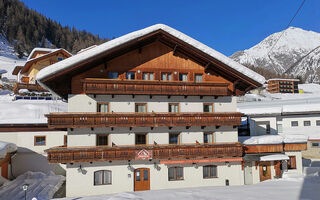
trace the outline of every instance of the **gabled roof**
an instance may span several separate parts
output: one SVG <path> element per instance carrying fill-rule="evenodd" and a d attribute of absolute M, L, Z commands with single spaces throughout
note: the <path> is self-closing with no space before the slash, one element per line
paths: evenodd
<path fill-rule="evenodd" d="M 38 52 L 45 53 L 49 53 L 60 49 L 55 49 L 45 48 L 37 47 L 33 49 L 29 55 L 27 59 L 28 60 L 32 59 L 35 53 Z"/>
<path fill-rule="evenodd" d="M 18 74 L 23 67 L 24 66 L 17 66 L 19 65 L 15 66 L 14 70 L 12 71 L 12 75 L 18 75 Z"/>
<path fill-rule="evenodd" d="M 31 53 L 29 56 L 27 61 L 24 66 L 21 70 L 20 72 L 23 73 L 27 72 L 29 70 L 33 63 L 35 63 L 39 61 L 47 58 L 55 54 L 61 53 L 65 55 L 67 58 L 72 56 L 73 55 L 66 50 L 61 48 L 62 49 L 52 49 L 52 51 L 51 51 L 46 54 L 36 58 L 29 59 L 30 55 L 34 53 L 32 52 L 35 52 L 35 49 L 39 49 L 40 48 L 35 48 Z M 41 47 L 40 49 L 42 49 Z"/>
<path fill-rule="evenodd" d="M 49 82 L 53 83 L 55 79 L 74 73 L 81 68 L 87 67 L 96 60 L 102 60 L 107 56 L 115 55 L 121 51 L 131 48 L 138 43 L 149 40 L 153 37 L 161 35 L 162 39 L 165 39 L 179 47 L 182 46 L 185 52 L 189 51 L 189 55 L 195 56 L 204 60 L 206 64 L 219 67 L 224 69 L 224 74 L 227 75 L 231 74 L 238 79 L 239 79 L 246 85 L 246 89 L 258 87 L 262 85 L 265 81 L 264 77 L 236 62 L 224 55 L 188 36 L 168 26 L 161 24 L 157 24 L 146 28 L 130 33 L 102 44 L 94 48 L 88 50 L 43 69 L 37 74 L 37 79 L 42 87 L 54 92 L 52 87 Z M 67 95 L 65 90 L 63 96 Z"/>

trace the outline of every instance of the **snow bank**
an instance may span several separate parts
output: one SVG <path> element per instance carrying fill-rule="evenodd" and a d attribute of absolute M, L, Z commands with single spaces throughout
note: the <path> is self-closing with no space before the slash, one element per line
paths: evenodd
<path fill-rule="evenodd" d="M 218 52 L 194 39 L 170 27 L 163 24 L 157 24 L 146 28 L 130 33 L 102 44 L 94 48 L 93 48 L 57 63 L 43 69 L 37 74 L 37 80 L 41 82 L 41 80 L 66 68 L 68 68 L 90 58 L 100 54 L 106 52 L 111 49 L 148 34 L 158 30 L 162 30 L 183 41 L 205 53 L 216 59 L 239 72 L 258 82 L 262 84 L 265 82 L 265 78 L 251 70 L 236 62 L 224 55 Z"/>
<path fill-rule="evenodd" d="M 11 143 L 2 141 L 0 141 L 0 158 L 4 158 L 5 157 L 7 153 L 9 153 L 13 152 L 17 150 L 17 148 L 16 144 Z"/>
<path fill-rule="evenodd" d="M 239 141 L 243 143 L 244 144 L 250 145 L 263 144 L 273 144 L 292 143 L 306 143 L 307 141 L 307 137 L 304 135 L 265 135 L 261 136 L 243 137 L 239 137 Z"/>
<path fill-rule="evenodd" d="M 56 191 L 59 189 L 65 180 L 65 177 L 60 175 L 56 175 L 52 172 L 45 174 L 41 172 L 27 172 L 17 177 L 15 180 L 8 182 L 4 183 L 2 187 L 0 187 L 0 199 L 24 200 L 24 192 L 21 187 L 25 184 L 29 185 L 27 192 L 27 199 L 37 198 L 39 200 L 44 200 L 51 199 Z"/>

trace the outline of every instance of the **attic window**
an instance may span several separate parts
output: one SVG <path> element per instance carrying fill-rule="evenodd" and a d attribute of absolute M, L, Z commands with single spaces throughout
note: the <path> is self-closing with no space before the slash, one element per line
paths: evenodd
<path fill-rule="evenodd" d="M 61 61 L 65 58 L 61 57 L 58 57 L 57 60 L 59 61 Z"/>
<path fill-rule="evenodd" d="M 118 79 L 118 72 L 109 72 L 108 75 L 108 79 Z"/>

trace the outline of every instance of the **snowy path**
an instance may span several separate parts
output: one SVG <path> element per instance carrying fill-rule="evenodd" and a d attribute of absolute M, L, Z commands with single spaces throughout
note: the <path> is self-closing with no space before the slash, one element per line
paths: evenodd
<path fill-rule="evenodd" d="M 246 200 L 284 200 L 305 199 L 316 200 L 320 199 L 320 176 L 312 176 L 305 178 L 300 177 L 296 178 L 290 178 L 271 181 L 268 181 L 253 185 L 240 186 L 220 187 L 208 187 L 184 189 L 148 191 L 135 192 L 129 192 L 110 195 L 103 195 L 86 197 L 70 198 L 64 198 L 64 200 L 125 200 L 129 199 L 150 200 L 148 199 L 157 200 L 195 200 L 193 199 L 202 200 L 231 200 L 235 199 Z"/>

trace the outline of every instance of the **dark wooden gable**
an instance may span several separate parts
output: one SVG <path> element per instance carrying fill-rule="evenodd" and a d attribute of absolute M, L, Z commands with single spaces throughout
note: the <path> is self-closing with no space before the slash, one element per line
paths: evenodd
<path fill-rule="evenodd" d="M 136 78 L 140 80 L 143 72 L 154 72 L 155 80 L 159 80 L 161 72 L 171 72 L 173 76 L 173 80 L 178 80 L 178 73 L 188 73 L 188 81 L 194 81 L 194 74 L 198 73 L 203 74 L 203 81 L 211 81 L 219 83 L 229 83 L 229 90 L 236 94 L 242 94 L 250 89 L 260 86 L 260 84 L 224 64 L 209 56 L 201 51 L 161 30 L 159 30 L 107 51 L 74 66 L 59 72 L 54 75 L 47 78 L 42 81 L 51 88 L 58 94 L 67 100 L 67 95 L 71 93 L 76 94 L 82 92 L 81 80 L 85 78 L 106 78 L 109 71 L 118 72 L 120 80 L 125 78 L 125 73 L 131 71 L 136 72 Z"/>

